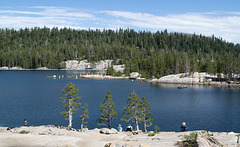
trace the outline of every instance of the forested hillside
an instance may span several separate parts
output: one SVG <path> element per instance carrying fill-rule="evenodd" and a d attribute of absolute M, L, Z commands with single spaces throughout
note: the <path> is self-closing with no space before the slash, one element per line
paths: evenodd
<path fill-rule="evenodd" d="M 80 60 L 86 59 L 91 62 L 108 59 L 114 59 L 112 60 L 122 59 L 120 63 L 126 64 L 126 73 L 134 71 L 140 72 L 144 78 L 154 76 L 158 77 L 170 74 L 177 73 L 199 71 L 197 72 L 220 73 L 224 73 L 228 75 L 240 72 L 240 45 L 238 44 L 229 43 L 213 36 L 211 37 L 207 37 L 200 35 L 191 34 L 169 33 L 166 31 L 152 33 L 150 32 L 137 32 L 133 30 L 126 30 L 120 29 L 116 31 L 110 30 L 77 30 L 65 28 L 64 29 L 52 28 L 37 28 L 16 30 L 11 29 L 0 29 L 0 66 L 9 66 L 7 67 L 19 66 L 28 69 L 33 69 L 46 66 L 46 67 L 56 69 L 63 68 L 60 63 L 63 61 L 75 59 Z"/>

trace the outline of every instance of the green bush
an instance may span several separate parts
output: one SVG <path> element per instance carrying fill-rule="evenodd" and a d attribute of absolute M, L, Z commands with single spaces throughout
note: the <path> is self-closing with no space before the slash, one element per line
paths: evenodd
<path fill-rule="evenodd" d="M 18 133 L 20 134 L 28 134 L 30 132 L 28 131 L 23 130 Z"/>
<path fill-rule="evenodd" d="M 182 74 L 181 73 L 180 78 L 184 78 L 184 75 Z"/>
<path fill-rule="evenodd" d="M 117 73 L 117 76 L 122 76 L 122 74 L 119 70 Z"/>
<path fill-rule="evenodd" d="M 181 146 L 188 147 L 194 147 L 197 143 L 196 138 L 197 140 L 197 132 L 192 132 L 188 135 L 181 135 L 178 137 L 181 137 L 182 141 L 177 143 Z"/>
<path fill-rule="evenodd" d="M 155 133 L 149 133 L 148 136 L 155 136 Z"/>
<path fill-rule="evenodd" d="M 201 132 L 201 133 L 207 135 L 208 137 L 213 136 L 213 133 L 209 132 L 211 131 L 208 132 L 204 130 L 202 131 Z"/>
<path fill-rule="evenodd" d="M 156 124 L 154 127 L 154 130 L 155 128 L 154 133 L 158 133 L 156 132 L 160 131 L 160 126 L 159 128 Z"/>

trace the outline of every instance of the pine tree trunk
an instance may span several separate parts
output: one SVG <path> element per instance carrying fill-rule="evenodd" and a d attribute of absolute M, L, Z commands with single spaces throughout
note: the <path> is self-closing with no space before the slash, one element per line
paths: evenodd
<path fill-rule="evenodd" d="M 72 112 L 70 108 L 69 111 L 69 122 L 68 129 L 71 129 L 72 127 Z"/>
<path fill-rule="evenodd" d="M 84 117 L 82 118 L 81 127 L 81 131 L 83 131 L 83 127 Z"/>
<path fill-rule="evenodd" d="M 137 118 L 135 116 L 135 121 L 136 125 L 137 133 L 139 133 L 139 126 Z"/>
<path fill-rule="evenodd" d="M 71 129 L 72 127 L 72 100 L 70 98 L 69 103 L 69 113 L 68 111 L 69 117 L 69 122 L 68 129 Z"/>
<path fill-rule="evenodd" d="M 108 126 L 110 130 L 111 128 L 111 118 L 109 118 L 108 121 Z"/>
<path fill-rule="evenodd" d="M 147 127 L 146 121 L 144 121 L 144 131 L 147 132 L 146 126 Z"/>

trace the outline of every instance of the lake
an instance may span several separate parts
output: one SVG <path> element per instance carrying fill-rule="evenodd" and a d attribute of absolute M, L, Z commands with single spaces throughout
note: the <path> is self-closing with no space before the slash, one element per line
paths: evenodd
<path fill-rule="evenodd" d="M 70 79 L 58 77 L 64 75 L 64 77 L 75 75 L 83 74 L 91 71 L 59 71 L 0 71 L 0 126 L 4 126 L 9 127 L 13 126 L 17 127 L 23 125 L 23 121 L 26 117 L 30 125 L 46 125 L 50 124 L 54 125 L 58 124 L 68 126 L 68 121 L 64 119 L 60 112 L 64 111 L 63 104 L 60 103 L 60 98 L 65 96 L 60 92 L 70 80 L 79 89 L 78 96 L 82 97 L 79 102 L 83 103 L 88 102 L 89 116 L 87 127 L 90 129 L 99 128 L 107 126 L 98 126 L 96 121 L 100 116 L 100 104 L 105 97 L 108 89 L 111 91 L 112 97 L 117 109 L 117 119 L 112 120 L 112 127 L 117 128 L 118 124 L 122 124 L 124 129 L 130 123 L 134 126 L 133 122 L 124 122 L 120 121 L 124 106 L 127 106 L 127 98 L 133 88 L 140 98 L 145 97 L 151 105 L 152 110 L 153 125 L 148 130 L 152 130 L 155 125 L 159 126 L 161 131 L 179 131 L 180 126 L 183 121 L 187 123 L 189 130 L 228 131 L 240 132 L 240 92 L 239 88 L 224 88 L 197 86 L 190 86 L 185 89 L 177 89 L 179 85 L 153 84 L 146 82 L 127 80 L 118 80 L 78 79 L 74 78 Z M 73 115 L 73 128 L 80 129 L 80 116 L 83 112 L 79 111 Z M 57 75 L 56 79 L 50 78 L 54 75 Z M 142 123 L 139 129 L 143 129 Z"/>

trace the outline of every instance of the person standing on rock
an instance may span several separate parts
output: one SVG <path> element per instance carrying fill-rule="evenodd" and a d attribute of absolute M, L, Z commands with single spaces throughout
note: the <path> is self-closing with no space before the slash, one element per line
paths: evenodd
<path fill-rule="evenodd" d="M 187 129 L 186 123 L 184 122 L 183 122 L 180 128 L 182 132 L 186 131 Z"/>
<path fill-rule="evenodd" d="M 119 132 L 122 132 L 122 129 L 121 124 L 119 124 L 118 129 Z"/>
<path fill-rule="evenodd" d="M 28 123 L 26 119 L 24 119 L 24 126 L 27 126 Z"/>

